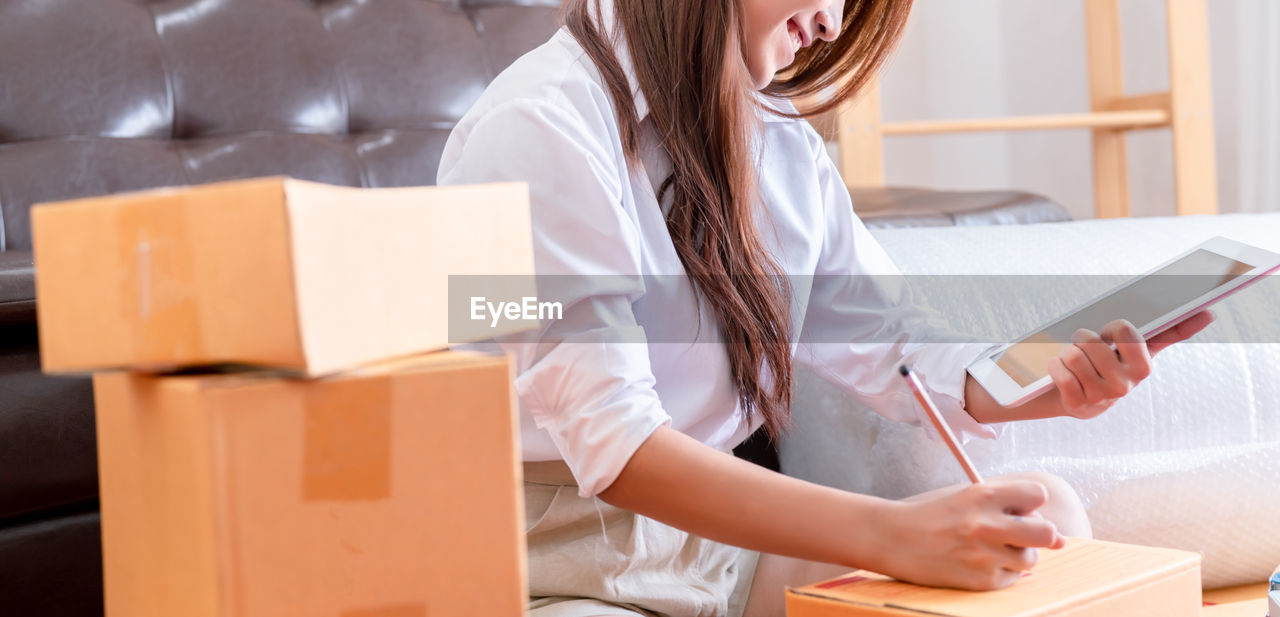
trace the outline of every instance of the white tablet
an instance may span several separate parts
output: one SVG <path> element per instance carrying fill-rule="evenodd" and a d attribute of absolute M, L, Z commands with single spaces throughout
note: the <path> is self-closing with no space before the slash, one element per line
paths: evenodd
<path fill-rule="evenodd" d="M 1098 332 L 1108 323 L 1117 319 L 1128 319 L 1147 340 L 1264 276 L 1280 269 L 1280 255 L 1221 237 L 1215 237 L 1170 260 L 1147 273 L 1128 281 L 1088 302 L 1061 318 L 1038 328 L 989 356 L 981 358 L 968 367 L 969 372 L 1003 407 L 1017 406 L 1051 389 L 1053 385 L 1048 373 L 1048 364 L 1070 343 L 1075 332 L 1082 328 Z"/>

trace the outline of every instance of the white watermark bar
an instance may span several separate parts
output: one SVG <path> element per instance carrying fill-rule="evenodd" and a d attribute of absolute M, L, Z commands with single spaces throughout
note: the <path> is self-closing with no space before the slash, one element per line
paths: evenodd
<path fill-rule="evenodd" d="M 1156 275 L 1143 280 L 1141 292 L 1129 299 L 1101 301 L 1082 317 L 1055 321 L 1121 284 L 1132 280 L 1132 276 L 1092 275 L 836 275 L 769 277 L 768 283 L 786 288 L 796 322 L 786 336 L 794 344 L 898 343 L 905 331 L 920 343 L 1013 343 L 1046 326 L 1056 340 L 1069 340 L 1078 327 L 1099 331 L 1112 319 L 1126 319 L 1138 326 L 1161 314 L 1160 307 L 1182 305 L 1218 283 L 1220 275 Z M 449 338 L 454 344 L 540 329 L 545 339 L 558 340 L 591 330 L 596 340 L 624 343 L 730 343 L 720 327 L 698 312 L 712 310 L 705 298 L 697 299 L 695 280 L 681 275 L 610 275 L 552 276 L 450 275 L 449 280 Z M 1280 343 L 1280 274 L 1266 277 L 1212 307 L 1219 319 L 1189 343 Z"/>

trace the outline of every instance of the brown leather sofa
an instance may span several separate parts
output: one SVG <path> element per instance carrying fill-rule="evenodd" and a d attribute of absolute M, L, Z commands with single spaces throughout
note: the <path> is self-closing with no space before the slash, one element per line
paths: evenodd
<path fill-rule="evenodd" d="M 94 421 L 91 388 L 86 378 L 50 377 L 40 374 L 28 210 L 32 203 L 155 187 L 275 174 L 345 185 L 384 186 L 433 184 L 440 152 L 450 128 L 498 71 L 555 31 L 557 1 L 539 0 L 0 0 L 0 565 L 0 615 L 92 617 L 102 612 Z M 886 225 L 1061 221 L 1066 212 L 1054 204 L 961 203 L 935 193 L 916 194 L 914 205 L 895 208 L 889 193 L 869 193 Z"/>

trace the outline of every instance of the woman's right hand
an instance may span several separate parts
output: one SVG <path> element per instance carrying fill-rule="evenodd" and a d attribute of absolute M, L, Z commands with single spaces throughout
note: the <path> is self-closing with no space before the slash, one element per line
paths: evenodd
<path fill-rule="evenodd" d="M 1038 548 L 1063 548 L 1065 540 L 1052 523 L 1042 518 L 1035 511 L 1046 503 L 1049 494 L 1043 484 L 1025 480 L 996 480 L 943 492 L 938 495 L 894 503 L 886 520 L 881 556 L 884 563 L 880 571 L 901 580 L 924 585 L 977 590 L 993 590 L 1010 586 L 1038 561 Z"/>

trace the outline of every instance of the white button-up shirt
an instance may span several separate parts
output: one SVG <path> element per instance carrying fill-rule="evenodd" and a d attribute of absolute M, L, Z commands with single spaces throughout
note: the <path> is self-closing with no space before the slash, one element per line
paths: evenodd
<path fill-rule="evenodd" d="M 673 245 L 655 189 L 671 168 L 637 82 L 622 36 L 614 47 L 628 78 L 641 124 L 642 167 L 627 168 L 614 107 L 599 71 L 569 32 L 562 28 L 547 42 L 517 60 L 492 83 L 447 138 L 438 173 L 439 185 L 516 181 L 529 183 L 537 274 L 560 275 L 557 296 L 565 308 L 562 320 L 544 322 L 541 329 L 493 341 L 515 358 L 524 461 L 565 460 L 585 497 L 609 487 L 641 443 L 665 424 L 723 452 L 742 442 L 760 423 L 759 415 L 745 419 L 713 312 L 704 299 L 700 309 Z M 800 338 L 792 345 L 794 357 L 886 417 L 916 423 L 922 418 L 896 367 L 907 361 L 919 373 L 954 430 L 962 434 L 995 437 L 993 428 L 976 422 L 963 408 L 964 367 L 991 346 L 982 344 L 923 343 L 935 326 L 926 314 L 910 306 L 909 289 L 868 275 L 898 275 L 896 266 L 853 213 L 848 192 L 821 139 L 807 122 L 764 114 L 758 173 L 763 208 L 757 217 L 765 246 L 793 281 L 791 314 Z M 612 5 L 603 1 L 604 23 L 612 25 Z M 777 108 L 794 110 L 788 102 L 768 101 Z"/>

